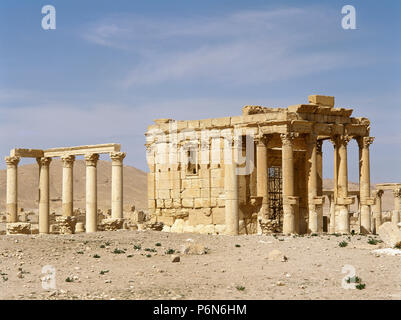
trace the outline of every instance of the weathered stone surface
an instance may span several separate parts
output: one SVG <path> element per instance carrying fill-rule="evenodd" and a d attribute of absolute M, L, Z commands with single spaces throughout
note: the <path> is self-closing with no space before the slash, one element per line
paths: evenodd
<path fill-rule="evenodd" d="M 181 246 L 180 252 L 184 254 L 193 255 L 201 255 L 206 254 L 208 253 L 208 249 L 203 245 L 199 243 L 191 243 L 191 242 Z"/>
<path fill-rule="evenodd" d="M 267 258 L 268 258 L 269 261 L 282 262 L 286 262 L 288 259 L 282 252 L 276 249 L 270 251 Z"/>
<path fill-rule="evenodd" d="M 399 227 L 395 224 L 391 222 L 384 222 L 378 229 L 378 234 L 383 242 L 387 245 L 391 247 L 394 247 L 396 243 L 400 242 L 401 240 L 401 231 Z"/>
<path fill-rule="evenodd" d="M 173 263 L 180 262 L 180 256 L 178 255 L 172 255 L 171 260 Z"/>
<path fill-rule="evenodd" d="M 119 218 L 107 218 L 109 219 L 105 219 L 101 222 L 101 226 L 102 230 L 107 231 L 113 231 L 121 229 L 123 225 L 124 220 Z"/>
<path fill-rule="evenodd" d="M 72 216 L 60 216 L 55 218 L 58 225 L 60 234 L 74 234 L 75 232 L 75 228 L 77 221 L 76 217 Z"/>
<path fill-rule="evenodd" d="M 17 222 L 19 223 L 7 223 L 6 228 L 6 232 L 8 235 L 17 234 L 31 234 L 31 224 L 29 223 Z"/>
<path fill-rule="evenodd" d="M 75 233 L 78 233 L 85 232 L 85 226 L 83 222 L 77 222 L 75 226 Z"/>

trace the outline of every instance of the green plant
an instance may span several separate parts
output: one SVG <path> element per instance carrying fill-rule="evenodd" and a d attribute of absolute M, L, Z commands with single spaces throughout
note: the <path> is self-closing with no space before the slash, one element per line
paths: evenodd
<path fill-rule="evenodd" d="M 131 254 L 126 256 L 128 257 L 126 258 L 130 258 L 134 256 Z"/>
<path fill-rule="evenodd" d="M 141 245 L 134 245 L 134 249 L 136 250 L 140 250 L 141 249 Z"/>
<path fill-rule="evenodd" d="M 151 252 L 155 252 L 157 251 L 153 248 L 145 248 L 144 251 Z"/>
<path fill-rule="evenodd" d="M 314 237 L 318 236 L 318 234 L 316 233 L 312 233 L 311 236 Z"/>
<path fill-rule="evenodd" d="M 161 243 L 156 243 L 155 246 L 161 246 Z"/>
<path fill-rule="evenodd" d="M 74 282 L 74 279 L 69 277 L 68 276 L 65 280 L 65 282 Z"/>
<path fill-rule="evenodd" d="M 125 253 L 125 251 L 117 248 L 115 248 L 113 252 L 115 254 L 121 254 Z"/>
<path fill-rule="evenodd" d="M 147 255 L 145 256 L 149 258 L 153 256 L 150 254 L 146 254 Z"/>
<path fill-rule="evenodd" d="M 101 245 L 100 248 L 105 248 L 105 245 Z"/>
<path fill-rule="evenodd" d="M 96 254 L 92 257 L 95 258 L 99 258 L 101 257 L 97 254 Z"/>
<path fill-rule="evenodd" d="M 168 250 L 167 249 L 165 253 L 168 254 L 174 254 L 175 252 L 175 250 L 170 248 Z"/>
<path fill-rule="evenodd" d="M 340 247 L 345 247 L 349 244 L 345 241 L 341 241 L 339 244 Z"/>
<path fill-rule="evenodd" d="M 394 247 L 394 248 L 399 249 L 401 249 L 401 241 L 399 242 L 397 242 Z"/>
<path fill-rule="evenodd" d="M 100 271 L 100 274 L 103 275 L 109 272 L 109 270 L 104 270 Z"/>
<path fill-rule="evenodd" d="M 368 244 L 375 245 L 379 242 L 375 239 L 371 238 L 368 239 Z"/>
<path fill-rule="evenodd" d="M 84 252 L 82 251 L 78 251 L 77 254 L 84 254 Z"/>
<path fill-rule="evenodd" d="M 105 246 L 110 246 L 112 244 L 108 241 L 106 241 L 105 244 Z"/>
<path fill-rule="evenodd" d="M 356 288 L 359 290 L 365 289 L 366 285 L 367 284 L 360 283 L 356 285 Z"/>
<path fill-rule="evenodd" d="M 236 245 L 234 246 L 238 248 L 242 246 L 238 244 L 236 244 Z"/>
<path fill-rule="evenodd" d="M 8 281 L 8 277 L 5 277 L 3 274 L 2 277 L 3 281 Z"/>
<path fill-rule="evenodd" d="M 236 289 L 239 291 L 244 291 L 245 289 L 245 287 L 243 286 L 236 286 Z"/>

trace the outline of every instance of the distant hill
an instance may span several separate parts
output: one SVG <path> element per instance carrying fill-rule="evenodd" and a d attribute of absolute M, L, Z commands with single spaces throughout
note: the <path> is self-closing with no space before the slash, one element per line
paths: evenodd
<path fill-rule="evenodd" d="M 147 209 L 147 182 L 146 173 L 136 168 L 129 166 L 124 166 L 124 209 L 127 210 L 133 205 L 138 209 L 142 210 Z M 38 206 L 37 202 L 38 198 L 38 164 L 19 165 L 18 172 L 19 183 L 18 188 L 19 207 L 28 210 L 35 210 Z M 100 209 L 105 210 L 111 207 L 111 161 L 98 161 L 98 205 Z M 51 162 L 50 169 L 50 200 L 51 209 L 57 211 L 61 210 L 62 170 L 62 164 L 61 160 L 55 159 Z M 76 160 L 74 167 L 74 208 L 85 208 L 85 165 L 84 160 Z M 6 187 L 6 170 L 0 170 L 0 211 L 5 211 Z"/>

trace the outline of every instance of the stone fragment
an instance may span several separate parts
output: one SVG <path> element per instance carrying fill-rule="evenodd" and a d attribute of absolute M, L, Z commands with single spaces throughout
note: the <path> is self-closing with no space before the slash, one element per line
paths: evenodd
<path fill-rule="evenodd" d="M 397 243 L 401 241 L 401 231 L 399 227 L 395 223 L 391 222 L 384 222 L 378 229 L 378 234 L 382 241 L 387 245 L 391 247 L 394 247 Z"/>
<path fill-rule="evenodd" d="M 5 232 L 9 235 L 14 234 L 31 234 L 31 224 L 29 223 L 18 222 L 16 223 L 7 223 L 6 228 L 7 231 Z"/>
<path fill-rule="evenodd" d="M 181 248 L 180 252 L 184 254 L 193 255 L 201 255 L 206 254 L 208 253 L 208 249 L 203 245 L 199 243 L 196 243 L 190 242 L 181 246 Z"/>
<path fill-rule="evenodd" d="M 57 218 L 56 216 L 56 221 L 59 228 L 59 233 L 62 234 L 74 234 L 75 232 L 75 227 L 77 222 L 76 217 L 72 216 L 58 216 Z"/>
<path fill-rule="evenodd" d="M 75 226 L 75 233 L 78 233 L 85 232 L 85 227 L 83 222 L 77 222 Z"/>
<path fill-rule="evenodd" d="M 101 226 L 102 230 L 107 231 L 113 231 L 121 229 L 123 225 L 123 221 L 125 220 L 118 218 L 108 218 L 110 219 L 105 219 L 101 222 Z"/>
<path fill-rule="evenodd" d="M 172 255 L 171 259 L 172 257 L 172 260 L 171 260 L 174 264 L 176 262 L 180 262 L 180 256 L 176 255 Z"/>
<path fill-rule="evenodd" d="M 268 259 L 269 261 L 284 262 L 288 260 L 288 258 L 280 251 L 276 249 L 270 251 L 268 255 Z"/>

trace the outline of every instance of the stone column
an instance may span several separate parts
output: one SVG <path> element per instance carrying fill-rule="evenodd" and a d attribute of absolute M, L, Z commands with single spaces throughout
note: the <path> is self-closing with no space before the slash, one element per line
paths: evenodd
<path fill-rule="evenodd" d="M 307 174 L 308 196 L 308 213 L 309 217 L 308 222 L 308 233 L 314 233 L 318 232 L 319 225 L 317 207 L 315 202 L 317 195 L 317 144 L 316 135 L 311 134 L 307 139 L 307 157 L 306 164 L 307 166 L 306 170 Z"/>
<path fill-rule="evenodd" d="M 239 235 L 239 215 L 238 182 L 238 178 L 236 170 L 236 165 L 233 154 L 237 150 L 232 143 L 226 143 L 224 153 L 231 153 L 231 158 L 225 154 L 224 159 L 224 180 L 225 202 L 225 222 L 226 228 L 225 233 L 228 235 Z M 226 148 L 231 145 L 232 150 L 226 150 Z"/>
<path fill-rule="evenodd" d="M 329 194 L 330 208 L 329 206 L 330 214 L 330 223 L 329 232 L 330 234 L 334 234 L 336 232 L 335 219 L 335 202 L 334 193 L 330 195 Z"/>
<path fill-rule="evenodd" d="M 400 222 L 401 210 L 401 188 L 395 188 L 394 190 L 393 188 L 394 202 L 394 210 L 392 215 L 392 219 L 391 221 L 396 224 Z"/>
<path fill-rule="evenodd" d="M 336 209 L 337 213 L 336 222 L 336 232 L 345 234 L 349 234 L 350 230 L 349 213 L 348 206 L 354 202 L 354 198 L 348 197 L 348 181 L 347 158 L 347 145 L 351 138 L 352 137 L 346 136 L 337 136 L 335 140 L 338 150 L 338 176 L 337 180 L 338 184 L 337 188 Z"/>
<path fill-rule="evenodd" d="M 40 158 L 36 158 L 39 165 L 39 234 L 49 234 L 49 223 L 50 205 L 49 182 L 49 167 L 52 159 L 47 157 Z"/>
<path fill-rule="evenodd" d="M 265 221 L 269 216 L 269 193 L 268 169 L 267 146 L 267 139 L 262 137 L 256 140 L 256 154 L 257 160 L 256 158 L 257 168 L 257 196 L 262 198 L 262 205 L 260 210 L 258 214 L 258 221 L 260 220 Z"/>
<path fill-rule="evenodd" d="M 316 145 L 317 177 L 317 195 L 318 197 L 322 197 L 322 199 L 326 199 L 323 196 L 323 157 L 322 150 L 323 140 L 318 140 Z M 317 207 L 318 215 L 318 230 L 319 232 L 323 232 L 323 205 Z"/>
<path fill-rule="evenodd" d="M 373 204 L 373 200 L 370 193 L 370 167 L 369 146 L 373 143 L 374 139 L 373 137 L 361 137 L 357 139 L 359 147 L 359 151 L 360 183 L 360 203 L 361 225 L 361 233 L 371 233 L 371 204 Z"/>
<path fill-rule="evenodd" d="M 20 157 L 6 157 L 5 159 L 7 167 L 7 181 L 6 202 L 7 222 L 13 223 L 14 222 L 18 222 L 18 164 L 20 160 Z"/>
<path fill-rule="evenodd" d="M 112 161 L 112 218 L 116 218 L 121 219 L 123 218 L 123 160 L 126 156 L 126 153 L 120 152 L 114 152 L 109 155 Z"/>
<path fill-rule="evenodd" d="M 282 142 L 282 174 L 283 176 L 282 181 L 283 203 L 283 234 L 292 234 L 296 232 L 296 221 L 298 205 L 298 197 L 295 197 L 294 178 L 294 169 L 293 146 L 293 140 L 297 135 L 293 133 L 285 133 L 280 135 Z"/>
<path fill-rule="evenodd" d="M 376 190 L 375 192 L 374 190 L 374 195 L 375 203 L 373 207 L 373 215 L 375 223 L 375 230 L 377 234 L 378 229 L 382 223 L 382 198 L 384 191 L 382 190 Z"/>
<path fill-rule="evenodd" d="M 63 164 L 63 171 L 62 194 L 62 210 L 63 216 L 73 216 L 73 167 L 75 159 L 75 156 L 71 155 L 67 155 L 61 157 Z"/>
<path fill-rule="evenodd" d="M 97 162 L 99 158 L 99 154 L 85 154 L 86 170 L 86 233 L 93 232 L 97 232 Z"/>

